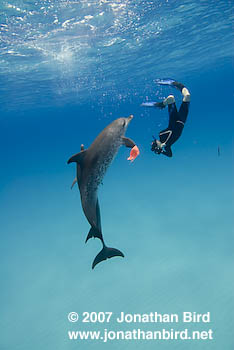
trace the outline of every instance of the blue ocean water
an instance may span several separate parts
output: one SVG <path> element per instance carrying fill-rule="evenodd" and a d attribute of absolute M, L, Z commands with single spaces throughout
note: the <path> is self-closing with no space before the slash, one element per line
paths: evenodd
<path fill-rule="evenodd" d="M 232 34 L 233 2 L 229 0 L 165 0 L 157 1 L 106 0 L 80 1 L 46 0 L 42 1 L 10 0 L 1 2 L 0 73 L 0 149 L 1 165 L 0 188 L 0 237 L 1 273 L 0 350 L 11 350 L 130 349 L 166 349 L 230 350 L 234 348 L 233 335 L 234 290 L 233 269 L 234 265 L 233 246 L 233 40 Z M 103 232 L 106 242 L 124 252 L 125 258 L 114 258 L 100 264 L 92 271 L 92 261 L 102 247 L 97 239 L 84 244 L 89 225 L 82 211 L 78 189 L 70 187 L 75 175 L 75 166 L 66 164 L 67 158 L 79 151 L 81 142 L 88 147 L 100 131 L 114 119 L 131 114 L 135 115 L 125 135 L 136 141 L 141 154 L 131 165 L 126 161 L 130 151 L 122 147 L 105 177 L 99 192 Z M 173 158 L 158 156 L 149 151 L 152 138 L 168 125 L 168 110 L 145 109 L 139 106 L 143 101 L 160 100 L 174 92 L 178 106 L 181 101 L 180 93 L 169 87 L 160 87 L 155 84 L 155 78 L 170 77 L 182 82 L 189 88 L 191 95 L 190 113 L 182 136 L 173 147 Z M 130 330 L 134 329 L 157 330 L 166 329 L 213 330 L 213 340 L 115 340 L 105 343 L 99 340 L 68 340 L 68 330 Z M 180 323 L 118 324 L 113 319 L 121 313 L 177 313 L 180 317 Z M 114 312 L 110 324 L 68 323 L 67 315 L 72 310 L 79 313 L 109 311 Z M 181 315 L 184 311 L 203 313 L 211 312 L 211 323 L 182 324 Z"/>

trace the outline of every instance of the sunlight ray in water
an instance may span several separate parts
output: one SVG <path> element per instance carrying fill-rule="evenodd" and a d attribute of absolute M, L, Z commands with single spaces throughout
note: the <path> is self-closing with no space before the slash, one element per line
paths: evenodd
<path fill-rule="evenodd" d="M 61 94 L 61 86 L 66 86 L 67 93 L 69 89 L 69 79 L 64 84 L 65 75 L 70 79 L 70 88 L 72 93 L 68 99 L 78 101 L 80 97 L 88 91 L 98 95 L 100 90 L 108 91 L 109 83 L 107 77 L 111 74 L 115 82 L 112 82 L 112 93 L 124 84 L 126 67 L 130 67 L 129 72 L 129 79 L 140 78 L 153 76 L 152 68 L 156 65 L 158 70 L 164 71 L 165 67 L 174 74 L 175 64 L 177 72 L 198 71 L 204 67 L 212 61 L 231 56 L 231 32 L 227 24 L 231 14 L 231 7 L 223 1 L 217 2 L 211 1 L 210 5 L 204 2 L 198 3 L 194 1 L 175 2 L 171 3 L 165 0 L 132 2 L 128 0 L 122 1 L 97 0 L 89 1 L 64 1 L 40 0 L 36 2 L 18 0 L 18 1 L 6 1 L 1 4 L 1 35 L 0 72 L 9 74 L 9 80 L 20 74 L 25 74 L 29 90 L 34 81 L 40 81 L 42 73 L 46 71 L 48 93 Z M 75 86 L 79 97 L 74 92 L 74 82 L 78 75 L 80 80 Z M 145 66 L 143 75 L 139 74 L 141 66 Z M 30 71 L 33 78 L 32 83 L 28 75 Z M 215 24 L 210 22 L 212 18 L 216 19 Z M 212 46 L 212 56 L 208 55 Z M 189 12 L 193 12 L 193 16 L 189 17 Z M 114 76 L 118 76 L 118 86 L 116 80 Z M 198 18 L 202 29 L 197 24 Z M 152 59 L 152 52 L 156 53 Z M 15 87 L 9 85 L 10 90 Z"/>

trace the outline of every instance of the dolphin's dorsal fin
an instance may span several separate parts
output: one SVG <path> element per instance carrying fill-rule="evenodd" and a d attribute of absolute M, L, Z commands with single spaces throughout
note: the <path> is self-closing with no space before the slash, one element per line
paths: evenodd
<path fill-rule="evenodd" d="M 82 151 L 72 156 L 67 162 L 69 164 L 73 162 L 75 162 L 81 164 L 87 151 L 88 150 L 82 150 Z"/>

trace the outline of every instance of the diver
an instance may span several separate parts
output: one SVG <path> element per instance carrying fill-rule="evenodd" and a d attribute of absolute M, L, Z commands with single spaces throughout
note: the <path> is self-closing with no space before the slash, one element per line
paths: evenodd
<path fill-rule="evenodd" d="M 157 154 L 163 154 L 169 157 L 172 157 L 172 153 L 171 146 L 178 140 L 182 133 L 188 115 L 190 102 L 190 93 L 188 89 L 182 84 L 171 79 L 157 79 L 157 84 L 162 85 L 169 85 L 176 88 L 181 91 L 183 96 L 183 100 L 178 113 L 175 101 L 175 97 L 172 95 L 170 95 L 161 102 L 146 102 L 141 104 L 141 106 L 154 107 L 162 109 L 168 106 L 169 118 L 169 124 L 167 128 L 163 130 L 159 133 L 159 140 L 154 138 L 153 142 L 151 144 L 151 150 Z"/>

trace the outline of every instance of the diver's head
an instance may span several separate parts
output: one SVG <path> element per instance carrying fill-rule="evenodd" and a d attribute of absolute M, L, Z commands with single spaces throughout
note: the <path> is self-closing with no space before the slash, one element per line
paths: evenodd
<path fill-rule="evenodd" d="M 158 140 L 154 139 L 154 140 L 151 144 L 151 150 L 157 154 L 160 154 L 162 151 L 162 143 Z"/>

